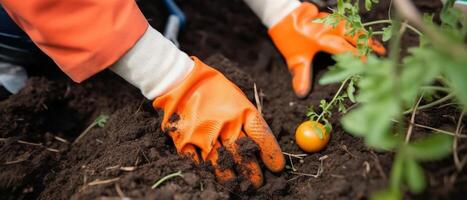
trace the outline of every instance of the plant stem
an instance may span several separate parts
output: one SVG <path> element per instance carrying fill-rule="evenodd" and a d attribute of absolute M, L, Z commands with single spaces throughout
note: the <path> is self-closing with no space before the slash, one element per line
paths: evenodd
<path fill-rule="evenodd" d="M 164 182 L 167 181 L 167 180 L 178 176 L 179 177 L 183 177 L 183 173 L 182 175 L 181 171 L 177 171 L 177 172 L 170 174 L 158 180 L 155 184 L 150 187 L 153 189 L 155 189 L 156 188 Z"/>
<path fill-rule="evenodd" d="M 393 87 L 391 93 L 395 96 L 394 100 L 400 107 L 403 103 L 400 92 L 400 76 L 401 66 L 399 65 L 400 51 L 401 41 L 402 35 L 406 29 L 405 28 L 398 19 L 393 21 L 393 30 L 399 30 L 397 31 L 392 31 L 392 39 L 390 40 L 389 49 L 390 47 L 389 59 L 393 65 L 390 70 L 389 77 L 394 80 Z M 397 129 L 400 133 L 404 132 L 405 126 L 401 123 L 399 123 Z M 402 120 L 403 115 L 399 115 L 399 120 Z"/>
<path fill-rule="evenodd" d="M 452 89 L 446 88 L 448 87 L 436 86 L 424 86 L 420 89 L 424 90 L 428 90 L 441 91 L 449 93 L 453 92 L 450 90 Z"/>
<path fill-rule="evenodd" d="M 419 107 L 418 110 L 421 110 L 433 107 L 434 106 L 438 105 L 451 99 L 455 96 L 453 95 L 455 94 L 451 93 L 442 98 L 425 105 Z M 406 111 L 402 114 L 407 114 L 412 112 L 413 109 L 411 109 Z"/>
<path fill-rule="evenodd" d="M 347 82 L 351 77 L 347 77 L 342 83 L 340 87 L 336 93 L 333 98 L 329 103 L 322 111 L 320 115 L 318 117 L 316 121 L 318 121 L 319 122 L 324 115 L 325 111 L 327 111 L 335 101 L 342 91 Z"/>
<path fill-rule="evenodd" d="M 412 132 L 415 121 L 415 117 L 417 109 L 423 97 L 423 93 L 422 93 L 419 98 L 417 102 L 413 108 L 413 110 L 409 126 L 407 132 L 405 140 L 406 145 L 409 142 Z"/>
<path fill-rule="evenodd" d="M 369 26 L 379 24 L 393 24 L 392 20 L 375 20 L 377 21 L 373 21 L 362 24 L 365 26 Z M 407 23 L 404 23 L 406 27 L 410 29 L 414 32 L 421 36 L 424 34 L 421 31 Z"/>
<path fill-rule="evenodd" d="M 415 123 L 412 124 L 416 127 L 422 128 L 433 131 L 448 135 L 452 136 L 456 136 L 456 134 L 455 133 L 444 130 L 431 127 L 428 126 Z M 457 135 L 458 138 L 463 139 L 467 139 L 467 135 Z M 396 120 L 391 120 L 396 123 L 400 123 L 400 122 Z"/>
<path fill-rule="evenodd" d="M 384 33 L 384 31 L 375 31 L 371 34 L 374 35 L 383 35 Z"/>

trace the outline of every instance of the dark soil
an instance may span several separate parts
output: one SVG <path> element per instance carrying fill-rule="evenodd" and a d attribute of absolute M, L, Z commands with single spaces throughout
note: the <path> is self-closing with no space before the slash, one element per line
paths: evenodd
<path fill-rule="evenodd" d="M 383 188 L 387 185 L 393 154 L 375 152 L 365 147 L 361 139 L 345 133 L 339 125 L 339 115 L 330 120 L 335 125 L 329 145 L 323 152 L 308 155 L 302 161 L 293 158 L 287 162 L 289 169 L 277 174 L 264 170 L 265 185 L 255 192 L 242 186 L 225 186 L 217 183 L 208 164 L 198 168 L 190 160 L 177 155 L 171 139 L 160 129 L 161 114 L 153 109 L 150 102 L 144 99 L 138 90 L 110 72 L 103 72 L 79 85 L 72 82 L 53 66 L 31 66 L 28 71 L 32 76 L 22 91 L 0 102 L 0 199 L 118 199 L 125 196 L 134 199 L 347 199 L 366 199 L 373 192 Z M 277 138 L 283 151 L 294 154 L 304 153 L 294 144 L 293 134 L 297 125 L 305 119 L 305 112 L 310 105 L 316 106 L 321 99 L 330 99 L 338 85 L 314 85 L 313 94 L 304 99 L 297 99 L 291 89 L 289 76 L 283 60 L 267 36 L 267 31 L 253 13 L 240 0 L 224 1 L 197 0 L 193 1 L 178 1 L 190 20 L 180 39 L 181 48 L 190 54 L 198 56 L 208 64 L 218 69 L 239 86 L 253 103 L 253 83 L 257 84 L 263 99 L 263 114 Z M 460 199 L 467 190 L 467 173 L 460 172 L 453 184 L 447 178 L 456 172 L 452 159 L 447 157 L 444 161 L 424 165 L 430 186 L 422 195 L 407 195 L 405 199 Z M 418 112 L 416 122 L 450 130 L 454 129 L 459 112 L 452 106 Z M 153 1 L 141 1 L 143 11 L 157 29 L 162 30 L 166 15 L 161 4 Z M 109 120 L 103 128 L 94 127 L 78 142 L 72 143 L 100 114 L 110 115 Z M 383 2 L 371 12 L 364 14 L 365 19 L 371 20 L 387 18 L 388 0 Z M 315 60 L 316 81 L 333 61 L 327 55 L 321 54 Z M 241 140 L 236 144 L 242 147 L 241 155 L 251 156 L 257 153 L 257 146 L 249 140 Z M 418 0 L 417 4 L 423 11 L 438 12 L 441 5 L 438 1 L 428 1 Z M 176 171 L 183 171 L 183 177 L 174 177 L 156 189 L 150 189 L 153 182 Z M 318 178 L 290 173 L 291 161 L 299 173 L 315 174 L 320 166 L 323 155 L 322 167 L 324 171 Z M 403 39 L 405 47 L 418 44 L 415 35 L 409 34 Z M 461 142 L 459 146 L 461 156 L 466 153 L 466 144 Z M 322 10 L 334 4 L 328 1 L 320 6 Z M 415 136 L 423 134 L 425 130 L 415 129 Z M 227 158 L 224 163 L 232 165 Z"/>

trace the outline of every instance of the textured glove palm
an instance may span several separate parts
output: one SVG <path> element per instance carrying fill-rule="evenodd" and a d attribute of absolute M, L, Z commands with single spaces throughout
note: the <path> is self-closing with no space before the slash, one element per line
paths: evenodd
<path fill-rule="evenodd" d="M 162 129 L 168 131 L 175 144 L 177 150 L 180 154 L 189 156 L 199 163 L 201 158 L 205 161 L 210 161 L 214 167 L 218 179 L 222 182 L 233 180 L 236 176 L 233 169 L 224 168 L 218 163 L 220 147 L 223 147 L 230 152 L 239 169 L 242 176 L 247 177 L 256 188 L 262 185 L 263 177 L 260 167 L 254 159 L 242 157 L 239 153 L 239 147 L 235 142 L 242 137 L 249 137 L 259 146 L 261 158 L 268 169 L 274 172 L 281 171 L 284 167 L 285 161 L 279 146 L 269 127 L 253 105 L 246 97 L 241 90 L 228 80 L 219 72 L 209 67 L 193 56 L 195 63 L 194 69 L 182 83 L 164 95 L 154 100 L 153 107 L 164 109 L 164 116 L 162 124 Z M 179 120 L 169 120 L 175 114 L 179 114 Z"/>

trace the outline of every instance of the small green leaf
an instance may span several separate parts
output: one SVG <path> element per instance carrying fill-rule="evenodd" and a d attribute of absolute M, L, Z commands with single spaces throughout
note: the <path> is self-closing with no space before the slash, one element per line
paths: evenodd
<path fill-rule="evenodd" d="M 451 85 L 455 92 L 458 99 L 462 104 L 467 106 L 467 82 L 465 78 L 467 77 L 467 59 L 464 57 L 465 58 L 460 61 L 456 62 L 455 61 L 454 59 L 460 59 L 458 58 L 450 59 L 450 58 L 445 59 L 444 65 L 441 65 L 443 70 L 446 75 L 447 81 L 448 79 L 451 84 Z"/>
<path fill-rule="evenodd" d="M 411 143 L 406 147 L 405 152 L 411 157 L 419 161 L 424 161 L 435 160 L 440 159 L 449 154 L 452 150 L 452 137 L 444 134 L 434 134 L 425 138 L 419 139 Z"/>
<path fill-rule="evenodd" d="M 328 102 L 326 100 L 322 99 L 321 101 L 320 99 L 320 103 L 319 107 L 324 111 L 328 104 Z"/>
<path fill-rule="evenodd" d="M 313 125 L 313 129 L 314 128 L 316 133 L 321 140 L 324 138 L 324 134 L 322 130 L 318 127 L 315 125 Z"/>
<path fill-rule="evenodd" d="M 402 184 L 403 177 L 404 173 L 404 166 L 405 156 L 400 151 L 396 156 L 392 166 L 390 177 L 390 188 L 393 190 L 397 190 L 401 188 Z"/>
<path fill-rule="evenodd" d="M 389 27 L 385 27 L 381 30 L 383 30 L 382 40 L 385 42 L 390 40 L 392 36 L 392 26 L 387 26 Z"/>
<path fill-rule="evenodd" d="M 104 127 L 109 117 L 109 116 L 102 114 L 100 115 L 95 119 L 95 123 L 100 127 L 102 127 L 100 128 Z"/>
<path fill-rule="evenodd" d="M 347 96 L 348 96 L 350 101 L 353 103 L 355 103 L 356 102 L 355 97 L 354 95 L 356 90 L 355 91 L 354 80 L 352 79 L 351 78 L 347 88 Z"/>
<path fill-rule="evenodd" d="M 372 6 L 372 0 L 365 0 L 365 8 L 367 11 L 371 10 Z"/>
<path fill-rule="evenodd" d="M 342 113 L 346 113 L 347 111 L 347 109 L 343 103 L 343 101 L 338 101 L 338 111 Z"/>
<path fill-rule="evenodd" d="M 444 24 L 449 26 L 453 28 L 456 28 L 459 22 L 460 17 L 462 14 L 463 13 L 459 10 L 455 9 L 443 9 L 443 10 L 440 15 L 441 20 L 443 23 Z"/>
<path fill-rule="evenodd" d="M 332 130 L 332 125 L 327 119 L 323 118 L 322 120 L 325 122 L 324 125 L 324 126 L 326 130 L 326 134 L 330 134 Z"/>
<path fill-rule="evenodd" d="M 415 193 L 419 193 L 423 191 L 426 186 L 426 182 L 423 170 L 415 160 L 408 158 L 407 158 L 405 162 L 405 169 L 404 173 L 405 177 L 405 180 L 411 192 Z"/>
<path fill-rule="evenodd" d="M 344 53 L 342 54 L 334 55 L 333 57 L 336 61 L 336 65 L 332 66 L 328 72 L 324 74 L 324 75 L 319 81 L 320 84 L 328 84 L 333 83 L 340 82 L 348 78 L 348 77 L 356 75 L 361 73 L 365 71 L 366 69 L 366 64 L 363 63 L 359 57 L 354 55 L 350 53 Z"/>
<path fill-rule="evenodd" d="M 337 5 L 337 9 L 338 13 L 344 14 L 345 13 L 344 2 L 343 0 L 338 0 Z"/>
<path fill-rule="evenodd" d="M 400 190 L 398 189 L 387 189 L 385 190 L 379 191 L 371 195 L 370 200 L 398 200 L 402 199 L 402 194 Z"/>

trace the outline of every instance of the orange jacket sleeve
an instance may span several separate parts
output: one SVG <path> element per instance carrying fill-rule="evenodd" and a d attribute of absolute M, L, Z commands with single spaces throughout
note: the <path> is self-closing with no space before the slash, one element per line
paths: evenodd
<path fill-rule="evenodd" d="M 0 0 L 2 5 L 16 23 L 28 34 L 38 47 L 54 60 L 61 69 L 76 82 L 80 82 L 113 64 L 131 48 L 145 32 L 148 26 L 147 21 L 137 6 L 134 0 Z"/>

